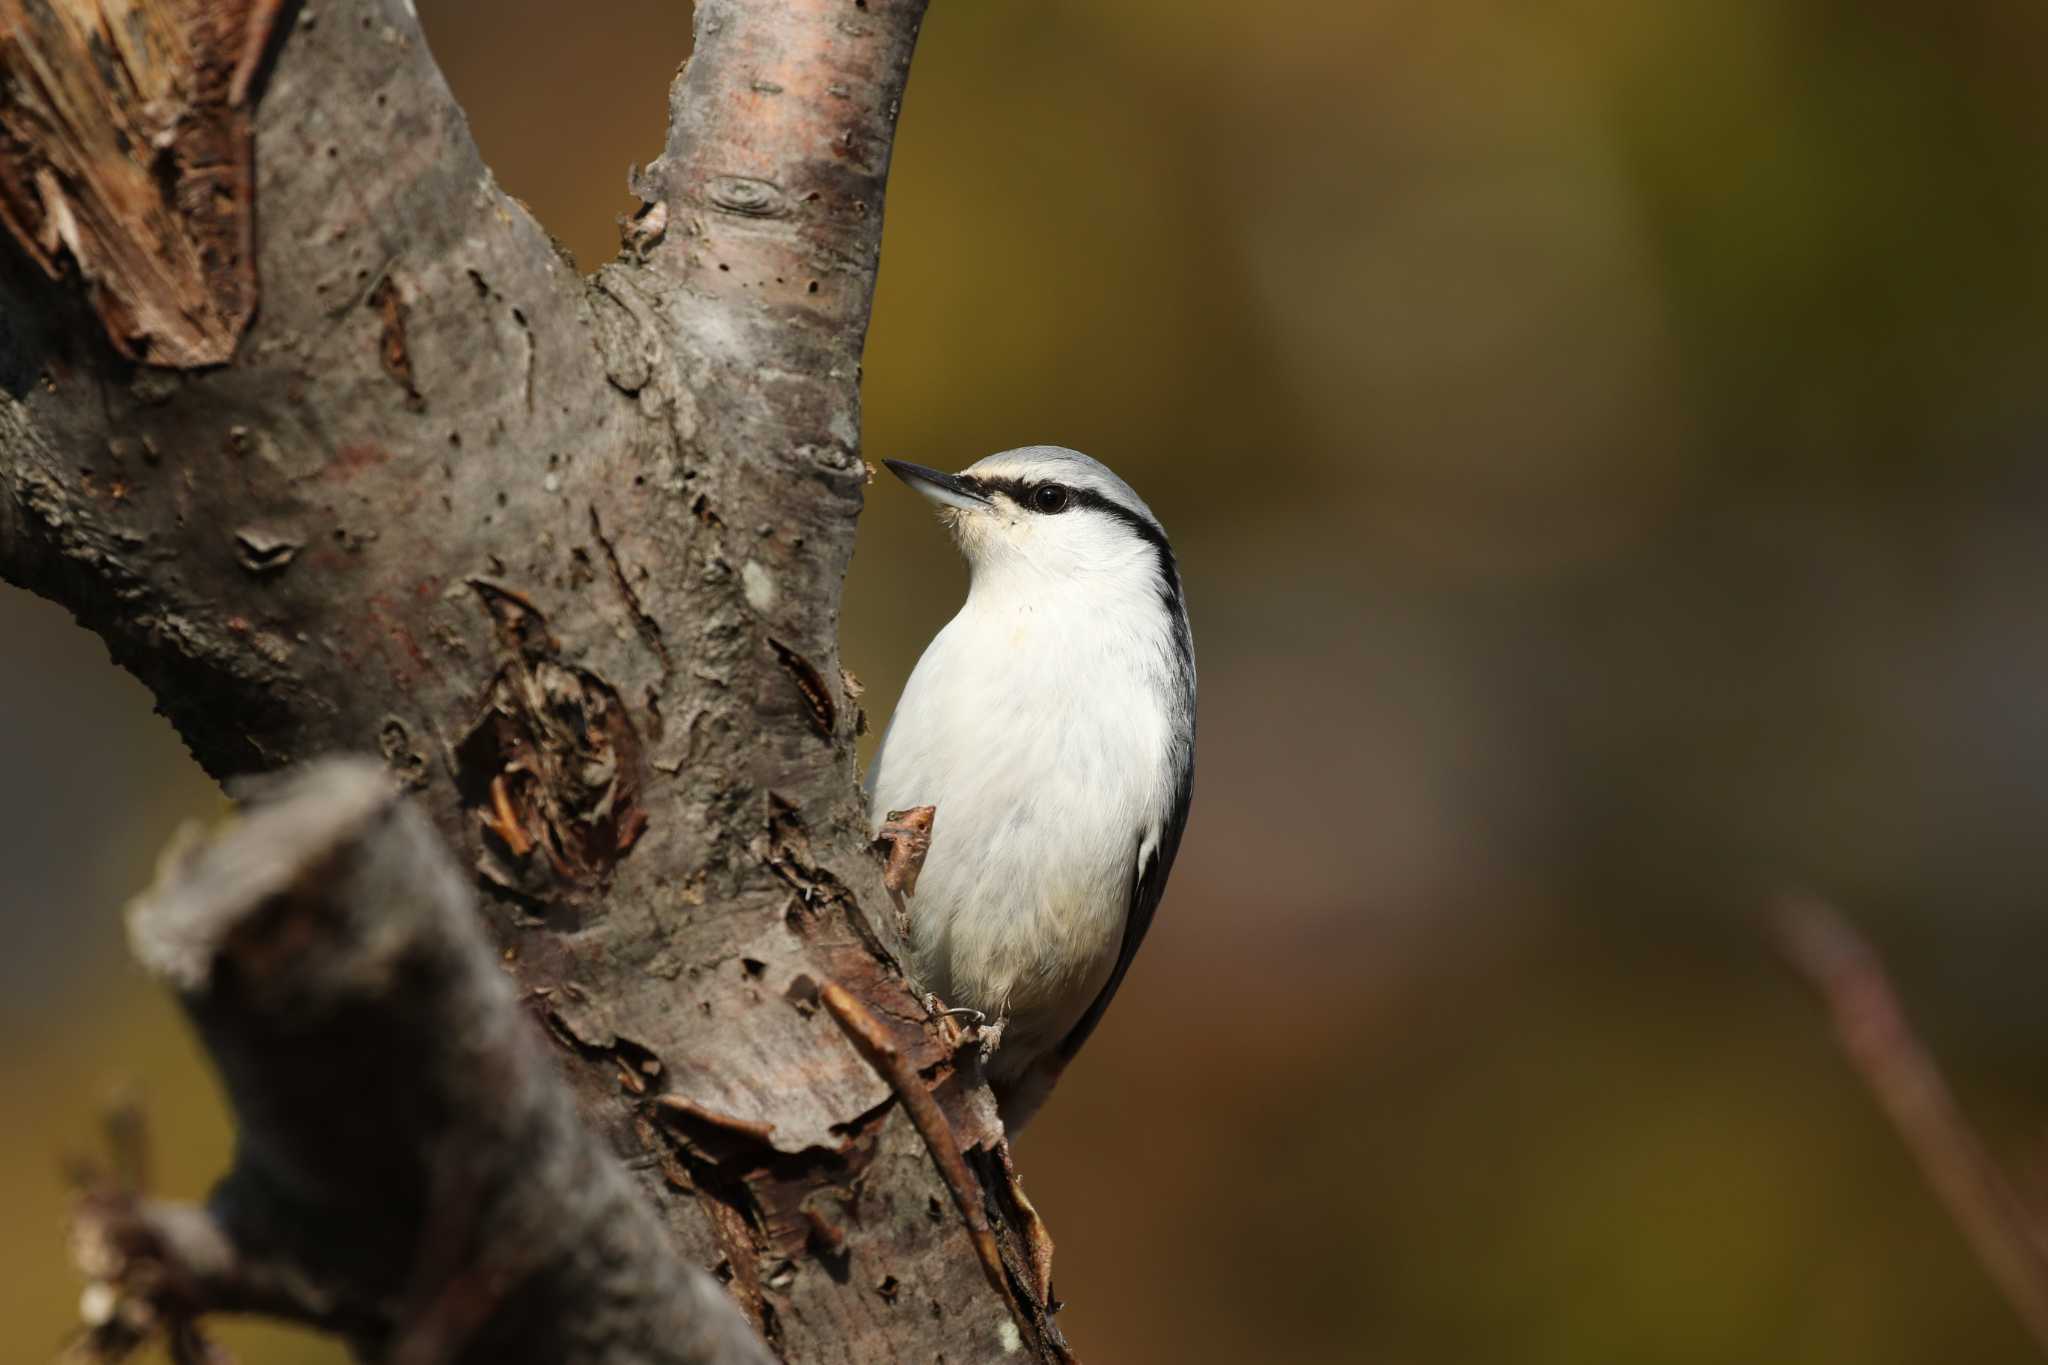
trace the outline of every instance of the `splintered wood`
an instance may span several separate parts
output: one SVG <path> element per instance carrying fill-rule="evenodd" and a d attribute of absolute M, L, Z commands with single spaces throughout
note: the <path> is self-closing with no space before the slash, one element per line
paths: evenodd
<path fill-rule="evenodd" d="M 180 369 L 225 363 L 256 308 L 253 148 L 247 92 L 281 8 L 275 0 L 0 0 L 0 222 L 50 278 L 79 277 L 114 349 L 126 358 Z"/>

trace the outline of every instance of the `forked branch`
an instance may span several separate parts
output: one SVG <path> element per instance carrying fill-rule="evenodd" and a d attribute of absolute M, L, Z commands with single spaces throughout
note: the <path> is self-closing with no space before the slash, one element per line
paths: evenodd
<path fill-rule="evenodd" d="M 59 601 L 105 638 L 216 777 L 273 772 L 335 752 L 381 753 L 419 818 L 357 772 L 319 800 L 303 785 L 182 865 L 140 914 L 140 943 L 187 991 L 245 1125 L 243 1164 L 206 1209 L 229 1255 L 200 1257 L 131 1197 L 108 1206 L 110 1266 L 190 1255 L 192 1275 L 147 1277 L 166 1308 L 276 1290 L 253 1271 L 290 1268 L 275 1308 L 336 1326 L 371 1355 L 563 1360 L 715 1358 L 732 1316 L 684 1266 L 712 1271 L 765 1344 L 786 1360 L 978 1359 L 1053 1358 L 1044 1248 L 1000 1158 L 992 1108 L 894 966 L 895 925 L 855 782 L 858 709 L 837 654 L 838 601 L 863 493 L 858 382 L 894 131 L 925 0 L 699 0 L 693 45 L 621 256 L 585 278 L 492 178 L 406 0 L 280 5 L 263 0 L 0 0 L 0 157 L 0 577 Z M 946 1186 L 893 1090 L 796 983 L 825 979 L 853 992 L 955 1125 L 962 1155 L 997 1209 L 1009 1294 L 994 1289 Z M 531 1003 L 562 1050 L 540 1067 L 512 996 Z M 424 819 L 483 902 L 475 908 L 424 843 Z M 137 1287 L 109 1268 L 97 1301 Z"/>

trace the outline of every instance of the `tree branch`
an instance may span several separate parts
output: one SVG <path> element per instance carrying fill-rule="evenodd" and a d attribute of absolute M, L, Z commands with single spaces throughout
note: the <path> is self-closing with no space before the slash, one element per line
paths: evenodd
<path fill-rule="evenodd" d="M 169 857 L 158 884 L 130 910 L 135 955 L 179 993 L 223 1075 L 238 1126 L 237 1163 L 203 1210 L 143 1203 L 90 1218 L 91 1265 L 132 1281 L 137 1261 L 153 1261 L 168 1316 L 256 1308 L 343 1331 L 367 1358 L 398 1361 L 665 1362 L 714 1365 L 770 1359 L 731 1302 L 711 1278 L 676 1261 L 644 1203 L 578 1116 L 535 1027 L 477 927 L 471 899 L 430 829 L 374 764 L 334 762 L 297 775 L 216 838 Z"/>
<path fill-rule="evenodd" d="M 1914 1032 L 1873 948 L 1834 908 L 1813 898 L 1791 897 L 1778 907 L 1779 938 L 1786 955 L 1828 1003 L 1842 1048 L 1912 1154 L 1928 1182 L 1990 1276 L 2038 1345 L 2048 1352 L 2048 1255 L 2040 1230 L 1960 1110 L 1932 1055 Z"/>

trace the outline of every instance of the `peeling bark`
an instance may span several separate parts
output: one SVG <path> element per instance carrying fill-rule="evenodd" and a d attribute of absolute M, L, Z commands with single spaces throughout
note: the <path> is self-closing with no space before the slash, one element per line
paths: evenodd
<path fill-rule="evenodd" d="M 626 228 L 623 254 L 586 280 L 488 175 L 404 0 L 364 0 L 268 37 L 269 3 L 205 71 L 225 89 L 266 50 L 252 115 L 257 311 L 221 364 L 190 370 L 158 332 L 108 326 L 101 276 L 58 268 L 26 242 L 0 260 L 0 574 L 69 606 L 147 684 L 208 770 L 225 779 L 340 751 L 379 753 L 473 877 L 488 933 L 559 1053 L 582 1117 L 630 1170 L 678 1258 L 716 1273 L 774 1351 L 790 1361 L 984 1360 L 1008 1347 L 1061 1359 L 1036 1223 L 1007 1174 L 992 1106 L 896 968 L 897 929 L 860 807 L 852 743 L 863 718 L 835 642 L 838 597 L 862 496 L 857 376 L 878 254 L 889 147 L 922 7 L 918 0 L 700 3 L 695 50 L 672 95 L 665 153 L 634 179 L 647 208 Z M 926 1134 L 905 1115 L 904 1073 L 936 1103 L 986 1200 L 1008 1289 L 999 1293 Z M 858 999 L 902 1064 L 883 1076 L 817 1001 L 828 981 Z M 55 153 L 48 127 L 4 122 L 0 183 Z M 24 81 L 20 24 L 0 34 L 10 102 Z"/>

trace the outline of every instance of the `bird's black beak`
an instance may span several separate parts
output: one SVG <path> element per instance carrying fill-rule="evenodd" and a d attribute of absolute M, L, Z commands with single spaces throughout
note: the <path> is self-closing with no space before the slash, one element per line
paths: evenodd
<path fill-rule="evenodd" d="M 913 489 L 935 503 L 962 510 L 976 510 L 990 506 L 990 499 L 977 490 L 972 480 L 903 461 L 884 459 L 884 463 L 889 470 Z"/>

